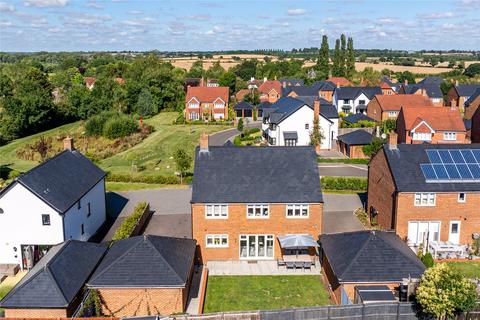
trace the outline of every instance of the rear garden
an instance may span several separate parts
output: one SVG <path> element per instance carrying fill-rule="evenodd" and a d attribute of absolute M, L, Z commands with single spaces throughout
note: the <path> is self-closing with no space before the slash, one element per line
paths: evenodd
<path fill-rule="evenodd" d="M 326 305 L 330 304 L 329 293 L 323 284 L 319 275 L 294 275 L 292 276 L 209 276 L 208 281 L 204 309 L 204 313 L 250 310 L 284 309 L 288 308 Z"/>
<path fill-rule="evenodd" d="M 480 261 L 452 261 L 450 262 L 446 262 L 450 267 L 458 272 L 464 276 L 468 278 L 475 278 L 480 279 Z"/>

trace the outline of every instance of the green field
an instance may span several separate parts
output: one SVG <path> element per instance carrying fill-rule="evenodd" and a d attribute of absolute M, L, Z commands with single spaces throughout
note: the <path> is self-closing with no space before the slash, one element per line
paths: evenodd
<path fill-rule="evenodd" d="M 480 261 L 454 261 L 450 262 L 444 262 L 446 263 L 452 268 L 463 275 L 468 278 L 480 278 Z"/>
<path fill-rule="evenodd" d="M 175 112 L 164 112 L 144 121 L 154 127 L 154 132 L 141 142 L 128 150 L 119 153 L 111 157 L 104 159 L 99 162 L 100 167 L 105 170 L 117 173 L 129 173 L 136 172 L 147 175 L 173 175 L 176 170 L 174 160 L 172 156 L 174 151 L 178 148 L 184 148 L 193 157 L 195 147 L 198 143 L 199 137 L 202 132 L 211 133 L 227 129 L 232 127 L 221 125 L 173 125 L 172 123 L 179 114 Z M 37 162 L 18 159 L 16 155 L 16 149 L 26 144 L 34 142 L 42 135 L 46 137 L 53 136 L 59 136 L 77 130 L 82 122 L 77 122 L 66 125 L 34 135 L 16 140 L 4 146 L 0 147 L 0 164 L 23 172 L 33 167 L 38 164 Z"/>
<path fill-rule="evenodd" d="M 205 313 L 236 311 L 260 310 L 327 305 L 329 304 L 329 294 L 322 282 L 319 276 L 312 276 L 308 275 L 300 276 L 209 276 L 208 281 L 204 309 Z"/>

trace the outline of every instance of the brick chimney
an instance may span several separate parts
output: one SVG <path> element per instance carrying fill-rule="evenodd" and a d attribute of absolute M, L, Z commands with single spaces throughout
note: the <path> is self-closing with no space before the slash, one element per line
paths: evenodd
<path fill-rule="evenodd" d="M 314 120 L 317 121 L 318 121 L 320 113 L 320 102 L 318 97 L 317 96 L 314 100 L 313 105 L 314 103 Z"/>
<path fill-rule="evenodd" d="M 341 83 L 337 82 L 336 87 L 339 88 L 340 88 L 340 84 Z"/>
<path fill-rule="evenodd" d="M 457 107 L 456 102 L 455 98 L 454 100 L 453 98 L 451 101 L 451 109 L 455 109 Z"/>
<path fill-rule="evenodd" d="M 285 80 L 283 83 L 283 88 L 286 88 L 287 87 L 287 83 Z"/>
<path fill-rule="evenodd" d="M 72 138 L 69 136 L 67 136 L 63 141 L 64 150 L 70 150 L 70 151 L 74 150 L 73 138 Z"/>
<path fill-rule="evenodd" d="M 408 80 L 406 78 L 404 81 L 405 86 L 406 85 L 408 85 Z"/>
<path fill-rule="evenodd" d="M 200 137 L 200 152 L 208 152 L 209 150 L 209 138 L 207 133 L 203 132 Z"/>
<path fill-rule="evenodd" d="M 264 77 L 263 82 L 267 82 L 268 80 L 268 78 L 266 77 Z"/>
<path fill-rule="evenodd" d="M 395 149 L 397 148 L 397 144 L 398 136 L 395 132 L 391 132 L 389 135 L 389 142 L 388 142 L 390 149 Z"/>
<path fill-rule="evenodd" d="M 455 86 L 458 86 L 459 85 L 459 81 L 457 79 L 455 82 Z"/>

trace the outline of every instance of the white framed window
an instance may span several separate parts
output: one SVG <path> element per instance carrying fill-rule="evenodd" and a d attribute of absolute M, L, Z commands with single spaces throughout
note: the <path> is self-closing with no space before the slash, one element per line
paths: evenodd
<path fill-rule="evenodd" d="M 224 248 L 228 247 L 228 235 L 226 234 L 217 234 L 211 235 L 213 234 L 209 234 L 207 235 L 206 236 L 206 247 L 211 248 Z"/>
<path fill-rule="evenodd" d="M 228 217 L 228 205 L 226 204 L 209 204 L 205 205 L 205 215 L 206 219 L 227 219 Z"/>
<path fill-rule="evenodd" d="M 389 117 L 392 118 L 397 117 L 398 113 L 397 111 L 389 111 L 388 114 Z"/>
<path fill-rule="evenodd" d="M 414 132 L 413 135 L 413 140 L 426 141 L 431 141 L 432 137 L 432 134 L 430 133 L 420 133 Z"/>
<path fill-rule="evenodd" d="M 224 114 L 222 113 L 214 113 L 214 119 L 217 119 L 222 120 L 224 118 Z"/>
<path fill-rule="evenodd" d="M 189 103 L 189 108 L 199 108 L 199 103 L 197 102 L 193 102 Z"/>
<path fill-rule="evenodd" d="M 458 202 L 463 203 L 467 202 L 466 201 L 466 193 L 459 193 L 458 196 Z"/>
<path fill-rule="evenodd" d="M 440 240 L 440 222 L 436 221 L 408 221 L 408 240 L 410 243 L 415 245 L 423 243 L 427 241 L 431 242 Z"/>
<path fill-rule="evenodd" d="M 451 141 L 455 141 L 457 139 L 457 135 L 456 132 L 444 132 L 443 136 L 444 140 Z"/>
<path fill-rule="evenodd" d="M 51 224 L 50 221 L 50 215 L 48 214 L 43 214 L 41 215 L 42 217 L 42 225 L 47 226 L 49 226 Z"/>
<path fill-rule="evenodd" d="M 224 103 L 223 103 L 219 102 L 221 103 L 216 103 L 214 104 L 214 108 L 224 108 L 225 107 Z"/>
<path fill-rule="evenodd" d="M 199 113 L 195 112 L 191 112 L 190 114 L 189 112 L 189 119 L 192 120 L 199 120 Z"/>
<path fill-rule="evenodd" d="M 274 236 L 271 234 L 241 234 L 240 237 L 239 249 L 239 253 L 240 259 L 274 259 Z"/>
<path fill-rule="evenodd" d="M 286 207 L 286 217 L 289 218 L 308 218 L 309 216 L 309 205 L 307 204 L 288 204 Z"/>
<path fill-rule="evenodd" d="M 309 124 L 307 124 L 309 123 L 305 124 L 305 129 L 308 130 L 309 128 Z"/>
<path fill-rule="evenodd" d="M 268 219 L 269 217 L 269 205 L 267 204 L 248 204 L 247 207 L 247 218 L 252 219 Z"/>
<path fill-rule="evenodd" d="M 435 206 L 436 200 L 436 194 L 434 193 L 415 193 L 414 201 L 414 205 L 417 206 Z"/>
<path fill-rule="evenodd" d="M 343 102 L 344 105 L 349 104 L 350 104 L 350 100 L 348 99 L 344 99 Z"/>

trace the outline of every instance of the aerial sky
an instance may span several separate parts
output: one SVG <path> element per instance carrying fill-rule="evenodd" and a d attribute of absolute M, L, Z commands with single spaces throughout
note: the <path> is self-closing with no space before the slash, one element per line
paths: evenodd
<path fill-rule="evenodd" d="M 354 39 L 355 48 L 401 49 L 480 50 L 480 0 L 345 0 L 275 1 L 271 0 L 241 1 L 226 0 L 220 1 L 152 0 L 0 0 L 0 51 L 118 51 L 122 50 L 199 51 L 241 49 L 286 49 L 312 47 L 319 47 L 322 35 L 327 34 L 331 45 L 342 32 Z"/>

